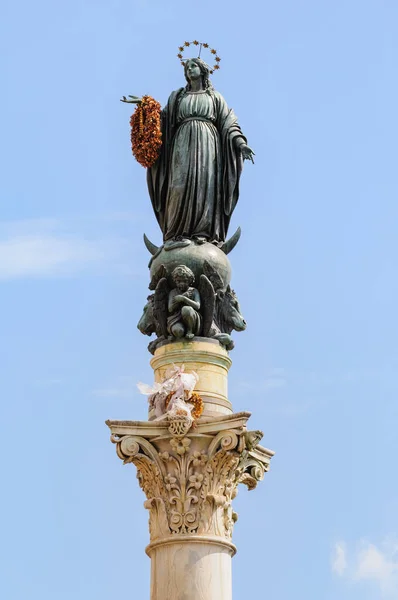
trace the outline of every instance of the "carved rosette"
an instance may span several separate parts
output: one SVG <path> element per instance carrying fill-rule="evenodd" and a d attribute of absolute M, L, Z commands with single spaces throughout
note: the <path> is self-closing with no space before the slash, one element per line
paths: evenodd
<path fill-rule="evenodd" d="M 149 525 L 151 543 L 169 536 L 204 535 L 216 536 L 230 541 L 237 516 L 232 507 L 232 501 L 236 495 L 238 483 L 244 483 L 250 491 L 263 479 L 273 453 L 257 445 L 262 436 L 262 432 L 249 432 L 243 427 L 214 432 L 214 425 L 208 433 L 201 427 L 200 434 L 195 429 L 186 434 L 183 427 L 174 426 L 166 429 L 167 435 L 151 436 L 151 440 L 139 435 L 112 433 L 111 441 L 116 444 L 117 455 L 122 459 L 124 464 L 133 463 L 137 468 L 137 479 L 147 498 L 144 505 L 150 512 Z"/>

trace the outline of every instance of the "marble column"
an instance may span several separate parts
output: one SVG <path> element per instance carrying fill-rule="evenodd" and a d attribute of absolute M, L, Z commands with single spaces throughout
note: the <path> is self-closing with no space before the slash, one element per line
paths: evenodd
<path fill-rule="evenodd" d="M 251 413 L 243 412 L 234 414 L 227 396 L 227 376 L 230 360 L 227 353 L 220 345 L 201 340 L 169 344 L 158 348 L 151 362 L 155 372 L 155 379 L 161 380 L 167 367 L 173 364 L 184 364 L 186 371 L 195 370 L 200 378 L 196 390 L 204 400 L 205 409 L 201 418 L 192 427 L 181 418 L 154 420 L 150 413 L 148 421 L 107 421 L 118 456 L 125 464 L 132 463 L 136 466 L 138 481 L 146 497 L 145 506 L 149 512 L 150 542 L 146 551 L 151 560 L 151 600 L 232 600 L 231 559 L 236 550 L 232 542 L 232 534 L 237 515 L 231 506 L 240 482 L 252 490 L 268 471 L 273 452 L 259 445 L 262 435 L 261 431 L 249 431 L 246 426 Z"/>

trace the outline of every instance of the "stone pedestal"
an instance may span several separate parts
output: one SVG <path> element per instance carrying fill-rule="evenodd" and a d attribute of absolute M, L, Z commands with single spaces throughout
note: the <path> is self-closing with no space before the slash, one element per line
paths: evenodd
<path fill-rule="evenodd" d="M 231 405 L 227 397 L 227 375 L 231 362 L 226 351 L 217 344 L 198 339 L 193 342 L 177 342 L 159 347 L 151 361 L 157 381 L 162 381 L 168 366 L 184 364 L 187 372 L 194 370 L 200 377 L 196 391 L 202 396 L 205 404 L 204 413 L 188 431 L 182 423 L 165 419 L 155 421 L 150 413 L 148 421 L 107 421 L 118 456 L 124 464 L 133 463 L 137 468 L 138 481 L 147 498 L 144 505 L 149 512 L 150 543 L 146 550 L 151 559 L 151 600 L 232 600 L 231 559 L 236 550 L 232 542 L 233 527 L 238 517 L 232 507 L 232 501 L 236 495 L 238 484 L 243 483 L 251 490 L 261 481 L 269 467 L 273 452 L 259 445 L 262 435 L 261 431 L 248 431 L 247 422 L 251 413 L 243 412 L 233 414 Z"/>
<path fill-rule="evenodd" d="M 203 416 L 219 416 L 223 414 L 232 414 L 232 406 L 228 398 L 228 372 L 232 362 L 227 352 L 217 341 L 204 338 L 194 338 L 193 342 L 182 341 L 167 343 L 158 347 L 150 364 L 154 370 L 155 381 L 159 382 L 164 380 L 166 371 L 174 364 L 178 366 L 184 365 L 187 372 L 195 371 L 200 378 L 195 390 L 203 399 L 205 406 Z M 154 418 L 154 414 L 149 414 L 149 420 Z"/>

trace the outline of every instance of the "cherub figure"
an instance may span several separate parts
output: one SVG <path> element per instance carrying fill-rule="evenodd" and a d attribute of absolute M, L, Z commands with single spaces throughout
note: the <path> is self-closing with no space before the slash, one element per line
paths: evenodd
<path fill-rule="evenodd" d="M 169 276 L 163 265 L 160 271 L 160 278 L 156 277 L 152 285 L 155 289 L 153 305 L 153 318 L 158 340 L 170 338 L 180 339 L 185 337 L 189 340 L 198 335 L 208 337 L 210 333 L 214 316 L 215 304 L 215 292 L 212 284 L 206 275 L 200 274 L 198 289 L 192 285 L 196 279 L 191 269 L 185 265 L 178 265 Z"/>
<path fill-rule="evenodd" d="M 195 287 L 191 287 L 195 280 L 193 272 L 185 265 L 180 265 L 175 268 L 171 275 L 172 281 L 176 287 L 169 292 L 168 301 L 168 307 L 167 330 L 169 334 L 176 338 L 186 337 L 187 339 L 191 339 L 200 333 L 201 327 L 201 316 L 199 312 L 201 305 L 201 299 L 199 291 Z"/>

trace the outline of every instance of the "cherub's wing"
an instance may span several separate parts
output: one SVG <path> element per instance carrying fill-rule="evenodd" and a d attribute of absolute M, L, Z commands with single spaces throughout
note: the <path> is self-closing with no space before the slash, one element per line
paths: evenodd
<path fill-rule="evenodd" d="M 214 288 L 209 278 L 202 274 L 199 281 L 199 290 L 201 301 L 201 312 L 203 320 L 202 327 L 202 333 L 203 337 L 208 337 L 209 335 L 214 316 L 215 304 L 215 293 Z"/>
<path fill-rule="evenodd" d="M 224 284 L 222 278 L 217 270 L 205 259 L 203 266 L 204 274 L 210 281 L 215 291 L 223 288 Z"/>
<path fill-rule="evenodd" d="M 169 287 L 166 278 L 161 278 L 157 284 L 154 297 L 154 315 L 155 321 L 161 335 L 167 338 L 168 334 L 167 329 L 168 301 L 169 291 Z"/>
<path fill-rule="evenodd" d="M 152 277 L 149 287 L 150 290 L 154 290 L 156 289 L 157 285 L 162 278 L 167 278 L 167 270 L 164 264 L 161 264 L 156 270 Z"/>

